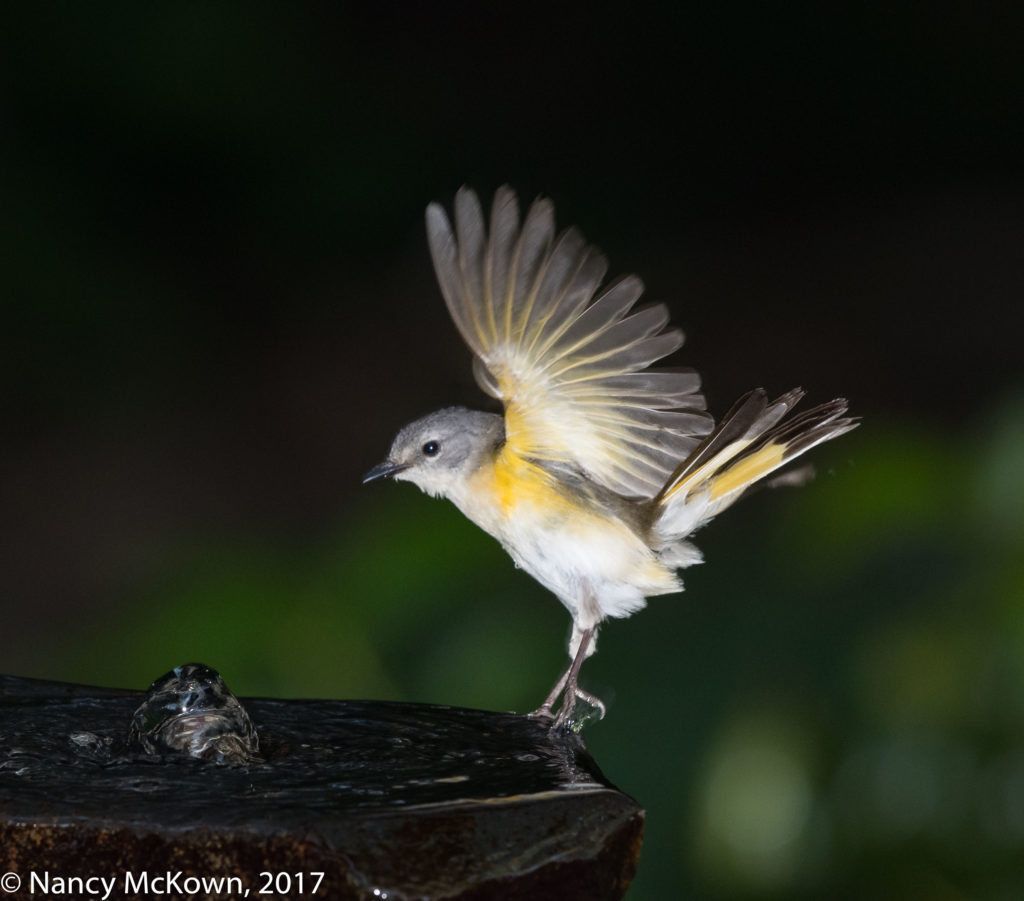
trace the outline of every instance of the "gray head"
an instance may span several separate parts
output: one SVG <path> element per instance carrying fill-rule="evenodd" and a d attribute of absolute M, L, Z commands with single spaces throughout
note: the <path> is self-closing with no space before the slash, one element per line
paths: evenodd
<path fill-rule="evenodd" d="M 370 470 L 364 478 L 364 482 L 387 476 L 410 481 L 432 496 L 449 496 L 454 488 L 462 483 L 504 439 L 504 424 L 502 416 L 452 406 L 430 414 L 404 427 L 394 439 L 387 459 Z"/>

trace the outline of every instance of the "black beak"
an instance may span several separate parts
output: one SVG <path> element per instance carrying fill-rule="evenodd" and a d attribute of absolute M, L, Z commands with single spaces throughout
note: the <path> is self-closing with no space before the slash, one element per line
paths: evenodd
<path fill-rule="evenodd" d="M 363 484 L 380 478 L 392 476 L 408 468 L 408 464 L 397 463 L 389 460 L 385 460 L 374 467 L 366 473 L 362 480 Z"/>

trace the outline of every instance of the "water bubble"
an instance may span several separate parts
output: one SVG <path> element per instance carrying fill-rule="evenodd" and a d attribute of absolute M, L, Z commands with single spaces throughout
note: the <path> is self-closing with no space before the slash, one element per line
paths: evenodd
<path fill-rule="evenodd" d="M 229 764 L 242 764 L 260 760 L 256 730 L 246 710 L 230 691 L 217 671 L 203 664 L 185 664 L 174 669 L 155 681 L 150 687 L 145 702 L 134 712 L 128 740 L 150 754 L 172 753 Z"/>

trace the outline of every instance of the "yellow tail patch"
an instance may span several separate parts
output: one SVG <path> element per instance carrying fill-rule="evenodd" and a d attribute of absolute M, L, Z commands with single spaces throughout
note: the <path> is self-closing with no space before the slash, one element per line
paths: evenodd
<path fill-rule="evenodd" d="M 665 504 L 680 491 L 689 490 L 691 486 L 699 485 L 720 469 L 731 459 L 739 453 L 751 443 L 749 440 L 741 440 L 730 443 L 713 457 L 670 488 L 665 494 L 661 502 Z"/>
<path fill-rule="evenodd" d="M 711 485 L 711 498 L 716 499 L 751 484 L 771 472 L 783 463 L 786 449 L 786 444 L 771 444 L 732 466 L 721 474 L 713 478 Z"/>

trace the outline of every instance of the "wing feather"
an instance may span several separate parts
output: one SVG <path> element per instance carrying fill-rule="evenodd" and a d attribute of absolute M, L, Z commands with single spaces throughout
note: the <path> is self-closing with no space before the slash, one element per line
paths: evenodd
<path fill-rule="evenodd" d="M 456 200 L 457 253 L 461 286 L 467 306 L 476 307 L 475 311 L 483 313 L 483 333 L 491 342 L 496 338 L 497 332 L 493 318 L 493 308 L 490 304 L 481 309 L 475 305 L 474 298 L 481 296 L 484 289 L 486 229 L 482 212 L 475 196 L 459 195 Z"/>
<path fill-rule="evenodd" d="M 446 214 L 440 204 L 429 204 L 426 213 L 426 219 L 428 239 L 435 270 L 442 293 L 454 322 L 463 338 L 477 355 L 487 345 L 478 315 L 482 312 L 472 300 L 462 279 L 456 243 Z"/>
<path fill-rule="evenodd" d="M 643 292 L 643 282 L 635 276 L 628 276 L 614 282 L 605 289 L 584 312 L 579 315 L 561 335 L 553 336 L 553 343 L 557 344 L 560 355 L 568 354 L 603 332 L 622 319 L 639 299 Z"/>
<path fill-rule="evenodd" d="M 578 232 L 573 230 L 569 232 L 580 247 L 577 258 L 567 270 L 567 275 L 560 294 L 551 306 L 551 312 L 542 336 L 539 330 L 531 345 L 539 353 L 544 353 L 554 343 L 560 340 L 573 323 L 578 319 L 592 299 L 607 271 L 607 262 L 601 254 L 586 246 Z"/>
<path fill-rule="evenodd" d="M 633 310 L 644 289 L 641 280 L 629 275 L 598 291 L 608 269 L 604 257 L 571 228 L 556 235 L 553 204 L 542 198 L 532 204 L 521 224 L 516 195 L 507 186 L 496 191 L 488 229 L 478 197 L 465 187 L 455 195 L 454 228 L 442 207 L 431 203 L 426 214 L 428 240 L 441 291 L 457 328 L 474 354 L 474 374 L 484 391 L 502 400 L 506 409 L 506 444 L 512 451 L 543 463 L 574 465 L 607 488 L 628 497 L 654 498 L 679 464 L 712 429 L 697 374 L 690 370 L 651 370 L 647 367 L 676 350 L 683 342 L 682 332 L 668 328 L 668 311 L 662 304 Z"/>
<path fill-rule="evenodd" d="M 538 284 L 543 265 L 550 252 L 555 230 L 553 206 L 548 200 L 540 199 L 533 204 L 529 210 L 510 262 L 510 282 L 508 296 L 503 300 L 499 297 L 484 297 L 477 295 L 478 301 L 489 307 L 502 302 L 510 305 L 509 319 L 513 324 L 512 334 L 503 336 L 506 340 L 513 335 L 525 336 L 529 331 L 533 318 Z M 474 194 L 463 189 L 458 194 Z"/>
<path fill-rule="evenodd" d="M 484 286 L 488 296 L 507 298 L 510 287 L 509 263 L 512 257 L 512 250 L 519 234 L 519 208 L 515 195 L 507 189 L 502 189 L 497 192 L 493 202 L 491 224 L 488 242 L 486 270 L 488 280 Z M 511 333 L 511 305 L 505 302 L 504 307 L 503 329 L 505 334 Z"/>

